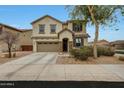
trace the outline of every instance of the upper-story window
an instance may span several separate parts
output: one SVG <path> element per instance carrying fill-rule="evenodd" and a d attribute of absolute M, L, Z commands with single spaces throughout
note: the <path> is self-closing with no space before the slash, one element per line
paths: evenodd
<path fill-rule="evenodd" d="M 82 45 L 82 38 L 80 37 L 76 37 L 75 40 L 75 46 L 77 47 L 81 47 Z"/>
<path fill-rule="evenodd" d="M 51 33 L 57 32 L 56 31 L 56 24 L 52 24 L 50 25 Z"/>
<path fill-rule="evenodd" d="M 78 31 L 82 31 L 82 23 L 73 23 L 73 31 L 80 32 Z"/>
<path fill-rule="evenodd" d="M 39 25 L 39 33 L 44 33 L 45 31 L 45 25 L 43 24 L 41 25 Z"/>

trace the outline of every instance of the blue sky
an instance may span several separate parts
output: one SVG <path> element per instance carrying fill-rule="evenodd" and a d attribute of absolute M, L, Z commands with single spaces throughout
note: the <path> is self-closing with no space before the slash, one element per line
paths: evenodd
<path fill-rule="evenodd" d="M 68 15 L 68 13 L 66 9 L 65 10 L 65 6 L 59 5 L 55 6 L 57 5 L 46 6 L 48 5 L 34 6 L 28 6 L 30 5 L 24 6 L 25 5 L 21 6 L 7 6 L 3 5 L 3 7 L 1 4 L 0 9 L 0 23 L 8 24 L 9 25 L 19 28 L 25 29 L 32 28 L 31 24 L 30 23 L 36 19 L 47 14 L 52 16 L 62 21 L 66 21 L 66 20 L 70 19 Z M 110 28 L 111 27 L 105 27 L 105 29 L 101 28 L 103 27 L 100 28 L 99 39 L 105 39 L 110 41 L 119 40 L 124 40 L 124 18 L 121 17 L 119 13 L 118 16 L 120 22 L 118 22 L 116 26 Z M 94 37 L 94 32 L 95 34 L 94 30 L 95 30 L 93 26 L 88 25 L 87 27 L 87 31 L 91 37 L 90 36 L 89 41 L 92 41 Z M 114 30 L 115 27 L 118 28 L 120 29 L 117 31 Z"/>

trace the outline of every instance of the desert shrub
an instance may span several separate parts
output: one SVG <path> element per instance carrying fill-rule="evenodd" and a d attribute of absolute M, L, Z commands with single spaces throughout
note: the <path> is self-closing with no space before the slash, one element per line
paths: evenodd
<path fill-rule="evenodd" d="M 124 61 L 124 56 L 119 56 L 119 60 L 122 61 Z"/>
<path fill-rule="evenodd" d="M 113 56 L 115 54 L 114 50 L 112 50 L 109 46 L 108 48 L 104 48 L 104 50 L 103 55 L 106 56 Z"/>
<path fill-rule="evenodd" d="M 92 57 L 93 55 L 93 48 L 90 46 L 86 46 L 84 47 L 83 47 L 79 49 L 72 49 L 70 50 L 70 54 L 77 59 L 82 60 L 86 60 L 89 58 L 87 57 Z M 107 56 L 113 56 L 114 55 L 114 51 L 112 49 L 104 47 L 97 47 L 97 51 L 98 57 L 102 55 Z"/>
<path fill-rule="evenodd" d="M 81 48 L 79 54 L 80 54 L 79 59 L 82 60 L 87 60 L 90 55 L 90 51 L 91 52 L 88 48 L 84 47 L 85 48 Z"/>
<path fill-rule="evenodd" d="M 115 53 L 120 54 L 124 54 L 124 50 L 116 50 Z"/>
<path fill-rule="evenodd" d="M 72 49 L 71 48 L 70 53 L 73 57 L 77 58 L 79 54 L 79 49 Z"/>
<path fill-rule="evenodd" d="M 88 49 L 84 48 L 80 48 L 82 49 L 73 49 L 70 51 L 71 55 L 73 55 L 76 59 L 83 60 L 87 60 L 89 55 L 89 53 Z"/>
<path fill-rule="evenodd" d="M 102 55 L 104 55 L 105 49 L 104 47 L 97 47 L 97 56 L 100 57 Z"/>
<path fill-rule="evenodd" d="M 112 48 L 106 47 L 98 47 L 97 49 L 98 57 L 102 55 L 107 56 L 113 56 L 115 54 L 114 50 L 110 49 Z"/>
<path fill-rule="evenodd" d="M 87 51 L 87 55 L 90 57 L 94 56 L 93 55 L 93 50 L 92 46 L 85 46 L 80 49 L 84 51 L 85 49 Z"/>

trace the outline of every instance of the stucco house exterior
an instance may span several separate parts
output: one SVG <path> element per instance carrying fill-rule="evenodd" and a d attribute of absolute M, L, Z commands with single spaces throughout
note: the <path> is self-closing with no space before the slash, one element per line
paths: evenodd
<path fill-rule="evenodd" d="M 99 39 L 97 43 L 96 44 L 97 46 L 102 47 L 106 47 L 110 46 L 110 45 L 109 41 L 108 41 L 104 39 L 100 40 Z M 89 46 L 93 46 L 93 42 L 89 42 L 88 44 Z"/>
<path fill-rule="evenodd" d="M 119 51 L 119 49 L 123 50 L 124 48 L 124 40 L 115 40 L 117 41 L 110 42 L 110 44 L 114 49 L 118 49 Z"/>
<path fill-rule="evenodd" d="M 22 31 L 20 35 L 21 35 L 20 38 L 21 36 L 20 40 L 21 48 L 22 51 L 32 51 L 33 50 L 32 39 L 31 40 L 32 33 L 32 29 L 21 29 L 21 31 Z"/>
<path fill-rule="evenodd" d="M 75 20 L 69 20 L 65 22 L 63 22 L 51 16 L 47 15 L 44 16 L 36 20 L 31 23 L 32 25 L 32 31 L 33 29 L 32 33 L 33 47 L 33 51 L 36 52 L 67 52 L 71 49 L 73 48 L 77 48 L 85 46 L 89 45 L 88 44 L 88 39 L 89 35 L 84 31 L 86 28 L 86 26 L 84 24 L 85 21 L 81 21 L 81 20 L 78 22 L 73 21 Z"/>
<path fill-rule="evenodd" d="M 1 35 L 2 31 L 8 31 L 13 33 L 14 34 L 19 34 L 18 41 L 15 45 L 16 46 L 16 50 L 23 51 L 32 51 L 33 49 L 33 52 L 69 52 L 70 49 L 74 48 L 78 48 L 89 45 L 88 44 L 88 39 L 89 35 L 86 32 L 86 27 L 84 24 L 85 21 L 81 20 L 77 22 L 74 20 L 69 20 L 65 22 L 63 22 L 51 16 L 47 15 L 44 16 L 36 20 L 31 23 L 32 25 L 32 29 L 20 29 L 4 24 L 0 23 L 0 33 Z M 0 41 L 0 51 L 5 52 L 3 51 L 7 51 L 7 44 L 3 43 L 5 42 Z"/>
<path fill-rule="evenodd" d="M 18 40 L 14 46 L 13 45 L 12 50 L 14 48 L 19 51 L 21 51 L 25 50 L 24 47 L 25 46 L 29 46 L 27 49 L 26 51 L 30 50 L 28 49 L 33 50 L 29 48 L 30 47 L 32 47 L 32 42 L 31 37 L 32 33 L 32 29 L 20 29 L 10 26 L 6 24 L 0 23 L 0 34 L 1 36 L 4 31 L 13 33 L 14 34 L 18 34 Z M 8 50 L 7 46 L 8 45 L 1 40 L 0 41 L 0 52 L 6 52 Z"/>

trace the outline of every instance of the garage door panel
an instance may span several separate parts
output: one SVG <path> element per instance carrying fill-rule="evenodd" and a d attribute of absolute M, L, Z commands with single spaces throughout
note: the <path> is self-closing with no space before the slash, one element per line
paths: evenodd
<path fill-rule="evenodd" d="M 31 45 L 23 45 L 21 47 L 23 52 L 24 51 L 32 51 L 33 50 L 33 46 Z"/>
<path fill-rule="evenodd" d="M 42 43 L 43 42 L 38 42 L 37 45 L 37 51 L 40 52 L 57 52 L 58 50 L 58 43 L 47 42 L 46 44 L 46 42 Z"/>

